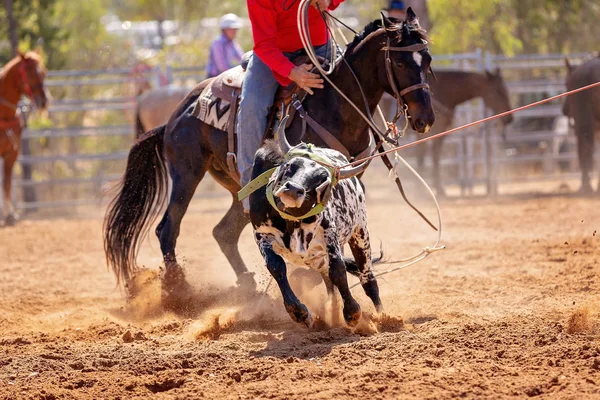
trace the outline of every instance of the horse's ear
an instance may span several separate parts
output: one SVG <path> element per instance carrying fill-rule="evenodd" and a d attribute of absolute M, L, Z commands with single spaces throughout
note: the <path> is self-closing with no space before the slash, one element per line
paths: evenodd
<path fill-rule="evenodd" d="M 383 26 L 386 28 L 392 27 L 393 23 L 385 14 L 386 13 L 381 12 L 382 22 L 383 20 Z"/>
<path fill-rule="evenodd" d="M 19 50 L 17 50 L 17 56 L 18 56 L 23 59 L 26 59 L 26 55 L 23 51 Z"/>
<path fill-rule="evenodd" d="M 498 67 L 496 67 L 495 72 L 496 76 L 500 77 L 501 75 L 501 69 Z"/>
<path fill-rule="evenodd" d="M 565 65 L 567 69 L 569 72 L 572 71 L 573 68 L 569 61 L 568 57 L 565 57 L 564 62 L 565 60 Z"/>
<path fill-rule="evenodd" d="M 418 24 L 418 20 L 417 16 L 413 10 L 412 7 L 408 7 L 406 14 L 406 21 L 411 24 Z"/>
<path fill-rule="evenodd" d="M 494 78 L 494 74 L 487 70 L 485 72 L 486 77 L 488 80 L 492 80 Z"/>

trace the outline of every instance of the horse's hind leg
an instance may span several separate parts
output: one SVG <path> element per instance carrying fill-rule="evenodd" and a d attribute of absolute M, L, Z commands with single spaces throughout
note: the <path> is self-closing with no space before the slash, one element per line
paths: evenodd
<path fill-rule="evenodd" d="M 590 174 L 593 168 L 594 140 L 593 132 L 578 132 L 577 138 L 578 152 L 578 156 L 582 175 L 580 193 L 591 193 L 593 190 L 590 181 Z"/>
<path fill-rule="evenodd" d="M 12 200 L 11 191 L 12 193 L 12 173 L 15 162 L 16 162 L 17 154 L 16 151 L 14 155 L 9 155 L 4 158 L 3 169 L 3 182 L 4 204 L 4 210 L 5 224 L 8 226 L 14 226 L 18 220 L 19 217 L 15 210 Z"/>
<path fill-rule="evenodd" d="M 237 201 L 234 194 L 232 205 L 222 219 L 213 230 L 213 235 L 223 253 L 232 267 L 237 277 L 237 284 L 246 289 L 253 290 L 257 287 L 253 277 L 254 274 L 249 272 L 239 252 L 238 246 L 238 242 L 242 232 L 249 221 L 248 217 L 244 213 L 242 203 Z"/>
<path fill-rule="evenodd" d="M 164 216 L 158 226 L 156 231 L 160 244 L 165 264 L 165 268 L 162 278 L 163 291 L 166 306 L 178 308 L 181 302 L 187 300 L 180 296 L 186 293 L 188 287 L 183 269 L 179 264 L 176 257 L 176 245 L 180 230 L 182 220 L 198 185 L 206 173 L 207 168 L 206 158 L 197 149 L 201 148 L 198 142 L 200 132 L 192 127 L 184 127 L 177 130 L 176 135 L 167 135 L 165 143 L 168 156 L 170 173 L 172 180 L 172 189 L 168 206 Z"/>

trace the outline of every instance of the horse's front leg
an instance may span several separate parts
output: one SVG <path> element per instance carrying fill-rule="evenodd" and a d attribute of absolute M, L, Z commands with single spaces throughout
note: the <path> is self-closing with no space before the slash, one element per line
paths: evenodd
<path fill-rule="evenodd" d="M 15 162 L 17 157 L 17 153 L 13 154 L 4 158 L 3 169 L 3 190 L 4 196 L 3 217 L 7 226 L 13 226 L 17 223 L 19 216 L 16 211 L 12 201 L 11 191 L 12 189 L 12 173 Z"/>
<path fill-rule="evenodd" d="M 287 268 L 285 262 L 282 257 L 273 251 L 272 242 L 273 239 L 271 235 L 263 234 L 256 234 L 256 239 L 260 250 L 265 260 L 267 268 L 279 286 L 283 299 L 286 310 L 292 319 L 296 322 L 305 324 L 309 328 L 313 327 L 314 320 L 312 315 L 305 305 L 301 303 L 291 288 L 287 276 Z"/>

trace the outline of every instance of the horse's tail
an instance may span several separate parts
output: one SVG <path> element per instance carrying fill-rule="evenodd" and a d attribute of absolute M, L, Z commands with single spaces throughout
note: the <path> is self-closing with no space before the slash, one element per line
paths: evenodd
<path fill-rule="evenodd" d="M 140 109 L 139 105 L 137 106 L 136 107 L 136 112 L 135 116 L 136 120 L 135 125 L 136 123 L 135 129 L 136 127 L 136 139 L 139 139 L 146 131 L 146 130 L 141 120 L 140 115 Z"/>
<path fill-rule="evenodd" d="M 125 173 L 118 187 L 119 192 L 109 205 L 104 221 L 103 231 L 104 235 L 104 248 L 108 266 L 112 268 L 118 283 L 127 283 L 135 270 L 136 266 L 135 259 L 142 239 L 157 216 L 166 199 L 168 190 L 168 180 L 167 171 L 163 154 L 163 143 L 166 126 L 164 125 L 147 132 L 134 144 L 129 153 Z"/>

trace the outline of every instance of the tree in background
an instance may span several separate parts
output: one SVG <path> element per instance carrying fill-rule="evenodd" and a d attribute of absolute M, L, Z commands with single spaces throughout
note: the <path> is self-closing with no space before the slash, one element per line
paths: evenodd
<path fill-rule="evenodd" d="M 594 0 L 429 0 L 428 4 L 433 24 L 432 34 L 434 50 L 439 54 L 469 52 L 477 48 L 497 54 L 512 55 L 523 53 L 562 53 L 595 51 L 597 47 L 597 39 L 600 35 L 600 26 L 597 22 L 600 17 L 600 3 Z"/>

